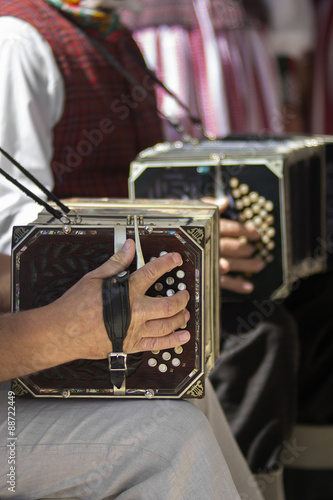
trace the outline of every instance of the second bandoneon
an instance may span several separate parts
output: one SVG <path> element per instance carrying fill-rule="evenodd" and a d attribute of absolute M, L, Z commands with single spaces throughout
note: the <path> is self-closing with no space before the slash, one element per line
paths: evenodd
<path fill-rule="evenodd" d="M 180 252 L 183 264 L 158 280 L 147 292 L 150 296 L 168 296 L 187 288 L 191 298 L 187 307 L 191 315 L 187 328 L 191 334 L 190 342 L 173 349 L 128 355 L 125 388 L 121 394 L 110 383 L 107 360 L 79 360 L 15 380 L 12 387 L 17 396 L 54 397 L 64 398 L 71 397 L 181 398 L 199 398 L 204 395 L 205 379 L 214 364 L 219 348 L 219 308 L 218 243 L 218 213 L 216 207 L 194 201 L 86 200 L 70 200 L 67 204 L 71 209 L 66 222 L 60 222 L 44 211 L 31 224 L 14 228 L 12 256 L 12 311 L 16 312 L 46 305 L 59 297 L 85 274 L 99 266 L 118 250 L 128 238 L 135 240 L 145 262 L 156 258 L 166 252 Z M 131 271 L 135 271 L 137 263 L 133 262 Z"/>
<path fill-rule="evenodd" d="M 277 299 L 288 296 L 296 280 L 325 270 L 327 265 L 326 230 L 326 180 L 327 142 L 321 137 L 269 137 L 264 138 L 234 137 L 218 140 L 208 140 L 185 143 L 180 142 L 159 144 L 142 152 L 131 165 L 129 184 L 130 196 L 141 198 L 197 199 L 209 196 L 215 197 L 228 196 L 230 206 L 223 216 L 243 222 L 250 221 L 259 229 L 262 238 L 256 245 L 256 251 L 267 264 L 263 271 L 256 275 L 247 276 L 255 285 L 253 296 Z M 223 291 L 222 299 L 230 301 L 242 300 L 242 296 Z"/>

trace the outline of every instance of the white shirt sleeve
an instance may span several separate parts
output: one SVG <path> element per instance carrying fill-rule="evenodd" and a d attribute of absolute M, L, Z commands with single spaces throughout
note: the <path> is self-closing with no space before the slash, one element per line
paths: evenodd
<path fill-rule="evenodd" d="M 313 50 L 315 39 L 315 14 L 312 0 L 263 0 L 268 9 L 270 21 L 270 35 L 275 53 L 279 56 L 294 58 L 299 58 L 307 52 Z"/>
<path fill-rule="evenodd" d="M 36 177 L 51 191 L 53 187 L 53 179 L 50 163 L 53 156 L 53 128 L 60 118 L 64 107 L 64 83 L 50 47 L 43 37 L 30 24 L 15 18 L 0 16 L 0 146 Z M 42 207 L 29 198 L 0 174 L 0 251 L 10 254 L 12 227 L 32 222 Z M 47 197 L 0 153 L 0 167 L 42 198 Z"/>

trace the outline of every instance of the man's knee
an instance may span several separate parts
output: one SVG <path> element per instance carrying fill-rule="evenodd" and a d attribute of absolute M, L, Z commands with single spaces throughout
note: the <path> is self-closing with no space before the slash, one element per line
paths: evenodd
<path fill-rule="evenodd" d="M 188 434 L 190 435 L 196 429 L 201 426 L 205 427 L 209 425 L 205 415 L 197 408 L 188 401 L 178 400 L 159 400 L 155 402 L 156 404 L 156 416 L 158 416 L 158 422 L 167 422 L 168 426 L 176 432 L 181 432 L 184 436 Z"/>

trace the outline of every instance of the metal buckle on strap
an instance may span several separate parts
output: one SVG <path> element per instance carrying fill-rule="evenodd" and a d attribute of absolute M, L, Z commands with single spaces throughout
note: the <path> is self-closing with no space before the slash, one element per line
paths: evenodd
<path fill-rule="evenodd" d="M 112 372 L 119 371 L 126 371 L 127 369 L 127 354 L 126 354 L 122 352 L 113 352 L 108 354 L 108 367 L 109 371 L 114 371 Z M 116 368 L 112 368 L 112 364 L 116 363 Z M 119 362 L 120 366 L 119 368 L 118 364 Z"/>

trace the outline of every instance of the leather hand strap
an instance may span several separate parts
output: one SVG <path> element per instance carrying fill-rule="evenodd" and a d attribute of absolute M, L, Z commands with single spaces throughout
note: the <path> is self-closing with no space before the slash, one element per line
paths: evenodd
<path fill-rule="evenodd" d="M 126 336 L 130 324 L 131 314 L 129 296 L 129 286 L 128 282 L 130 275 L 130 271 L 123 271 L 116 276 L 103 280 L 102 290 L 103 298 L 103 317 L 107 333 L 112 343 L 113 352 L 108 354 L 110 377 L 111 383 L 120 389 L 125 379 L 125 374 L 127 370 L 127 354 L 123 354 L 123 342 Z"/>

